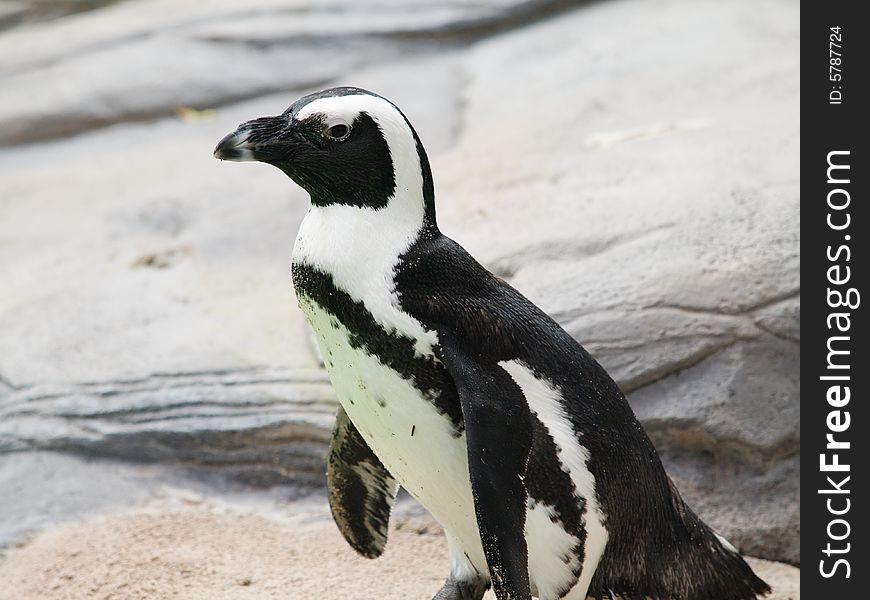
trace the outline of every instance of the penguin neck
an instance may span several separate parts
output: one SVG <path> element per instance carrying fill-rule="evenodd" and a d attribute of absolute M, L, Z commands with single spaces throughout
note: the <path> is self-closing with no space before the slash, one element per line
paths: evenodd
<path fill-rule="evenodd" d="M 311 206 L 300 227 L 293 253 L 292 266 L 295 285 L 299 276 L 304 281 L 306 269 L 312 269 L 327 276 L 334 289 L 347 294 L 354 303 L 360 303 L 376 322 L 387 331 L 397 330 L 419 342 L 418 352 L 431 354 L 432 341 L 421 325 L 401 310 L 395 277 L 403 256 L 428 231 L 423 203 L 400 202 L 412 198 L 395 197 L 391 203 L 381 209 L 335 204 L 327 206 Z M 303 285 L 295 293 L 310 296 Z M 341 314 L 334 314 L 339 320 L 345 317 Z M 314 302 L 321 303 L 315 293 Z"/>
<path fill-rule="evenodd" d="M 433 221 L 428 220 L 423 189 L 419 188 L 415 193 L 398 193 L 382 208 L 361 207 L 345 204 L 311 205 L 300 227 L 293 252 L 293 264 L 309 266 L 331 276 L 336 287 L 350 294 L 354 299 L 363 301 L 375 295 L 383 301 L 385 293 L 393 293 L 395 271 L 402 255 L 421 237 L 438 230 Z"/>

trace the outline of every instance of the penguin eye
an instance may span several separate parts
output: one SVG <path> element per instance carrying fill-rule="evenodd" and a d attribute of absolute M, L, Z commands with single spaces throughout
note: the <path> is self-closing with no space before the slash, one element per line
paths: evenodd
<path fill-rule="evenodd" d="M 343 141 L 350 135 L 351 129 L 349 125 L 345 123 L 337 123 L 329 126 L 324 130 L 324 136 L 334 141 Z"/>

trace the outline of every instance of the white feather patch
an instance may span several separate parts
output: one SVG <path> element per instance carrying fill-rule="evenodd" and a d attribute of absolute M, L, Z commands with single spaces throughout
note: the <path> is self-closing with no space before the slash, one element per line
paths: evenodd
<path fill-rule="evenodd" d="M 519 361 L 501 361 L 500 365 L 507 371 L 522 390 L 531 409 L 546 427 L 560 451 L 558 455 L 563 467 L 568 471 L 577 491 L 586 501 L 584 520 L 586 539 L 583 566 L 580 577 L 569 593 L 563 597 L 571 600 L 584 598 L 592 577 L 606 545 L 608 534 L 604 526 L 604 517 L 600 509 L 595 491 L 595 478 L 588 468 L 589 452 L 580 442 L 565 411 L 560 392 L 547 381 L 540 379 L 529 369 Z M 539 588 L 544 585 L 543 581 L 538 584 Z"/>
<path fill-rule="evenodd" d="M 728 550 L 733 553 L 738 555 L 740 554 L 736 547 L 732 544 L 723 536 L 714 530 L 713 532 L 718 541 Z"/>
<path fill-rule="evenodd" d="M 450 563 L 450 577 L 455 580 L 464 582 L 471 581 L 480 578 L 489 579 L 485 570 L 482 572 L 473 565 L 466 554 L 466 550 L 450 531 L 445 531 L 445 536 L 447 540 L 448 551 Z"/>
<path fill-rule="evenodd" d="M 557 600 L 563 596 L 558 595 L 574 580 L 573 571 L 580 561 L 573 551 L 578 542 L 577 538 L 566 532 L 558 523 L 553 520 L 556 514 L 550 506 L 539 503 L 527 510 L 526 522 L 528 565 L 530 576 L 540 600 Z M 562 557 L 569 557 L 569 562 L 564 562 Z"/>

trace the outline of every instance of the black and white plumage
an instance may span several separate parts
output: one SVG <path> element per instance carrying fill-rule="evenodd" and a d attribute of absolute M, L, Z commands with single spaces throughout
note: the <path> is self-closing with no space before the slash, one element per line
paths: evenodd
<path fill-rule="evenodd" d="M 293 252 L 292 271 L 297 298 L 313 329 L 341 405 L 328 460 L 329 497 L 334 517 L 347 541 L 364 556 L 377 557 L 385 547 L 389 514 L 399 483 L 421 502 L 445 528 L 451 569 L 437 600 L 479 600 L 491 584 L 499 599 L 651 598 L 665 600 L 750 600 L 769 591 L 729 543 L 708 527 L 685 505 L 619 388 L 597 362 L 556 323 L 512 287 L 483 268 L 459 245 L 439 232 L 435 218 L 433 181 L 425 151 L 410 123 L 394 105 L 376 94 L 355 88 L 336 88 L 301 98 L 282 115 L 247 121 L 217 145 L 216 158 L 263 161 L 278 167 L 311 195 L 311 206 L 301 226 Z"/>

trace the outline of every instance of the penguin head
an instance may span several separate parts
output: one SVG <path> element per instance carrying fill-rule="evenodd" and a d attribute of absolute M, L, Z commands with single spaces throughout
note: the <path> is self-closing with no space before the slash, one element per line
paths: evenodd
<path fill-rule="evenodd" d="M 220 160 L 265 162 L 278 168 L 308 192 L 314 205 L 323 206 L 338 204 L 378 210 L 396 203 L 415 205 L 434 223 L 434 194 L 428 160 L 419 138 L 408 120 L 396 106 L 379 95 L 359 88 L 343 87 L 325 90 L 299 99 L 280 115 L 254 119 L 244 123 L 220 141 L 214 151 L 214 156 Z"/>

